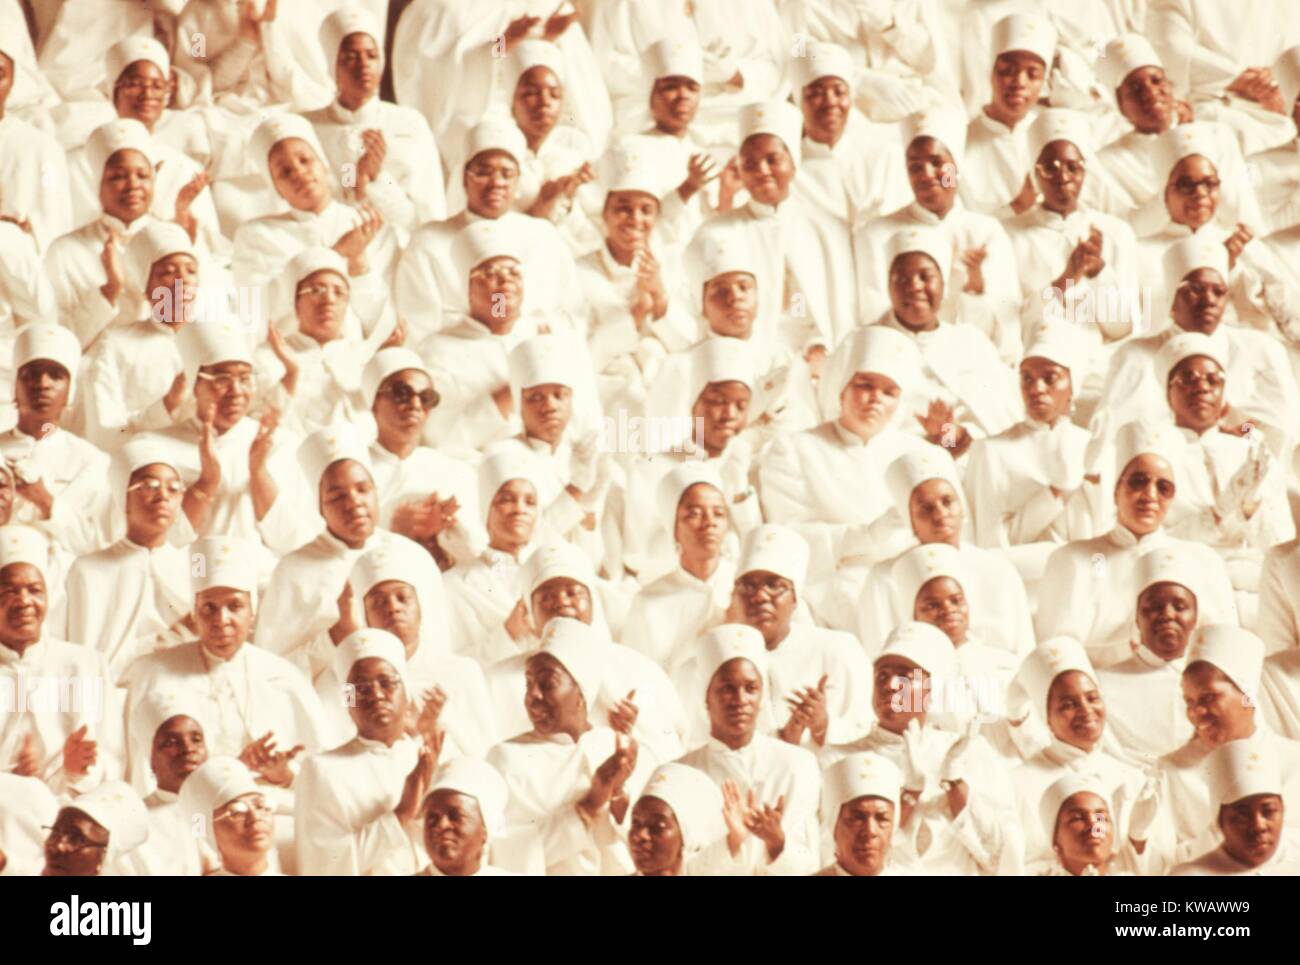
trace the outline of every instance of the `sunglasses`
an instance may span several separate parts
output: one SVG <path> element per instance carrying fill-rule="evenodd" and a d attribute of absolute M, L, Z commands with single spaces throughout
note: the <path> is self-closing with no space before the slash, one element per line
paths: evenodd
<path fill-rule="evenodd" d="M 425 411 L 430 411 L 440 403 L 440 395 L 432 388 L 417 391 L 407 384 L 402 382 L 396 382 L 384 387 L 383 394 L 387 396 L 396 404 L 400 406 L 406 405 L 414 399 L 418 399 L 421 406 Z"/>
<path fill-rule="evenodd" d="M 1128 490 L 1133 493 L 1138 493 L 1148 490 L 1154 482 L 1158 495 L 1164 499 L 1172 499 L 1176 493 L 1176 487 L 1174 481 L 1143 472 L 1134 472 L 1125 477 L 1124 481 Z"/>

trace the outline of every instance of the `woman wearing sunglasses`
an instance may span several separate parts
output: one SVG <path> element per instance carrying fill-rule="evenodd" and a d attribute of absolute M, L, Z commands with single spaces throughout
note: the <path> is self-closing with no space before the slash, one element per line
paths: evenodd
<path fill-rule="evenodd" d="M 220 856 L 220 869 L 211 873 L 218 876 L 264 876 L 280 874 L 273 852 L 275 808 L 261 792 L 253 774 L 237 758 L 213 757 L 197 768 L 185 781 L 180 790 L 180 807 L 191 827 L 203 831 L 208 844 Z"/>

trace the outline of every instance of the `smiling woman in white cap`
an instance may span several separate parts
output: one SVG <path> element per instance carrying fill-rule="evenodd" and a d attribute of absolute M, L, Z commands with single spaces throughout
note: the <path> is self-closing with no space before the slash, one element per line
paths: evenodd
<path fill-rule="evenodd" d="M 509 791 L 504 779 L 490 764 L 471 758 L 461 758 L 442 767 L 435 776 L 421 810 L 424 846 L 431 862 L 416 875 L 427 876 L 505 876 L 513 874 L 489 863 L 489 853 L 493 839 L 502 832 Z"/>
<path fill-rule="evenodd" d="M 89 876 L 130 874 L 129 854 L 146 841 L 149 831 L 147 812 L 138 794 L 124 782 L 110 779 L 95 789 L 77 797 L 74 804 L 63 806 L 49 831 L 45 846 L 46 860 L 43 876 Z"/>

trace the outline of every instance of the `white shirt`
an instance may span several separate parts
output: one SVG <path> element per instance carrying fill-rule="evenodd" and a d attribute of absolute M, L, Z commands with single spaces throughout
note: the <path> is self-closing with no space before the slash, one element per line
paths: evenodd
<path fill-rule="evenodd" d="M 8 112 L 0 121 L 0 182 L 4 187 L 0 197 L 0 208 L 6 214 L 31 222 L 39 251 L 44 252 L 56 238 L 73 230 L 74 224 L 67 190 L 68 175 L 65 155 L 54 138 L 16 116 Z"/>

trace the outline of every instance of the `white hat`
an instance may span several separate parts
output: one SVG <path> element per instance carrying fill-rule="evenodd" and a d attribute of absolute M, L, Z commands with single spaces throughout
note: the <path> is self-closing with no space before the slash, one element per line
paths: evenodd
<path fill-rule="evenodd" d="M 1165 184 L 1179 162 L 1184 158 L 1195 155 L 1203 156 L 1220 169 L 1222 155 L 1217 133 L 1214 128 L 1204 123 L 1189 122 L 1179 124 L 1159 136 L 1155 146 L 1155 173 L 1159 181 L 1158 196 L 1163 196 Z"/>
<path fill-rule="evenodd" d="M 1124 33 L 1110 41 L 1097 59 L 1096 70 L 1100 83 L 1111 91 L 1119 88 L 1130 73 L 1141 68 L 1151 66 L 1163 69 L 1163 64 L 1151 43 L 1142 35 L 1135 33 Z"/>
<path fill-rule="evenodd" d="M 133 850 L 146 841 L 149 833 L 148 812 L 139 794 L 129 785 L 119 780 L 106 780 L 96 788 L 75 798 L 64 807 L 82 812 L 107 830 L 110 834 L 106 857 L 109 862 Z"/>
<path fill-rule="evenodd" d="M 651 45 L 644 54 L 644 76 L 652 81 L 668 77 L 684 77 L 702 85 L 704 78 L 703 53 L 697 42 L 691 36 L 680 39 L 663 39 Z"/>
<path fill-rule="evenodd" d="M 661 765 L 653 772 L 641 793 L 640 798 L 654 797 L 668 805 L 674 813 L 682 838 L 684 855 L 696 853 L 722 838 L 727 832 L 722 814 L 723 802 L 721 790 L 711 777 L 693 767 L 681 763 L 673 762 Z"/>
<path fill-rule="evenodd" d="M 1211 664 L 1225 674 L 1240 691 L 1253 700 L 1257 695 L 1265 659 L 1265 645 L 1255 633 L 1235 625 L 1217 624 L 1198 627 L 1194 633 L 1186 651 L 1185 668 L 1202 661 Z"/>
<path fill-rule="evenodd" d="M 890 633 L 881 652 L 875 656 L 873 663 L 878 663 L 888 656 L 900 657 L 914 664 L 934 677 L 948 678 L 957 670 L 955 647 L 945 633 L 934 625 L 912 620 L 905 620 Z"/>
<path fill-rule="evenodd" d="M 79 340 L 73 332 L 63 325 L 51 322 L 34 321 L 20 328 L 13 344 L 13 370 L 15 374 L 31 361 L 46 360 L 55 362 L 68 371 L 69 379 L 67 405 L 70 409 L 75 399 L 75 391 L 82 354 Z"/>
<path fill-rule="evenodd" d="M 467 283 L 470 270 L 496 257 L 511 257 L 522 264 L 524 260 L 523 248 L 515 228 L 490 219 L 483 219 L 469 224 L 457 233 L 451 244 L 451 257 L 459 282 Z"/>
<path fill-rule="evenodd" d="M 838 344 L 827 361 L 824 376 L 820 379 L 819 392 L 822 411 L 828 414 L 840 411 L 840 396 L 858 372 L 871 372 L 887 376 L 900 386 L 902 399 L 906 399 L 923 367 L 923 360 L 913 340 L 901 332 L 882 325 L 859 326 Z M 900 411 L 904 408 L 900 401 Z"/>
<path fill-rule="evenodd" d="M 1040 801 L 1039 814 L 1049 841 L 1054 841 L 1060 809 L 1073 796 L 1080 793 L 1093 793 L 1105 802 L 1113 824 L 1115 820 L 1114 808 L 1111 799 L 1112 788 L 1109 782 L 1099 775 L 1088 771 L 1069 771 L 1046 788 Z"/>
<path fill-rule="evenodd" d="M 690 488 L 698 484 L 707 484 L 723 494 L 724 488 L 716 468 L 703 460 L 688 459 L 675 467 L 664 476 L 659 483 L 656 490 L 658 514 L 663 525 L 667 528 L 670 535 L 675 532 L 677 512 L 681 499 Z"/>
<path fill-rule="evenodd" d="M 692 409 L 700 396 L 710 384 L 735 381 L 743 384 L 753 390 L 756 384 L 756 375 L 752 349 L 748 341 L 729 337 L 711 337 L 703 340 L 689 352 L 687 359 L 690 376 L 688 387 L 688 400 Z"/>
<path fill-rule="evenodd" d="M 903 777 L 897 766 L 883 756 L 867 752 L 858 752 L 847 756 L 823 772 L 822 823 L 827 830 L 833 830 L 844 805 L 863 797 L 882 798 L 893 805 L 895 824 L 901 823 L 900 805 Z"/>
<path fill-rule="evenodd" d="M 210 589 L 219 588 L 233 589 L 255 595 L 258 588 L 257 563 L 261 543 L 235 537 L 206 537 L 197 540 L 190 546 L 191 570 L 191 580 L 195 596 Z"/>
<path fill-rule="evenodd" d="M 131 475 L 137 471 L 151 465 L 160 464 L 170 467 L 179 475 L 181 461 L 178 448 L 165 439 L 156 435 L 146 433 L 129 437 L 114 454 L 111 471 L 114 506 L 119 509 L 123 506 Z"/>
<path fill-rule="evenodd" d="M 44 580 L 49 565 L 50 549 L 48 541 L 40 532 L 28 526 L 16 524 L 8 524 L 0 527 L 0 571 L 12 564 L 23 563 L 31 565 L 40 571 Z"/>
<path fill-rule="evenodd" d="M 542 481 L 542 468 L 536 456 L 529 450 L 517 445 L 507 445 L 490 453 L 480 464 L 478 474 L 480 510 L 485 522 L 490 515 L 492 504 L 500 488 L 512 480 L 523 480 L 531 484 L 539 498 L 544 488 Z"/>
<path fill-rule="evenodd" d="M 150 272 L 157 262 L 173 254 L 186 254 L 198 261 L 199 256 L 196 247 L 185 230 L 174 222 L 155 220 L 135 235 L 127 245 L 125 256 L 126 285 L 134 292 L 143 294 L 152 301 L 152 293 L 146 291 Z"/>
<path fill-rule="evenodd" d="M 181 687 L 160 687 L 155 684 L 135 706 L 129 728 L 133 744 L 140 749 L 141 759 L 147 761 L 152 751 L 153 742 L 160 727 L 168 721 L 178 716 L 184 716 L 196 722 L 204 734 L 205 742 L 214 739 L 215 733 L 207 716 L 207 700 L 192 689 Z"/>
<path fill-rule="evenodd" d="M 562 665 L 577 685 L 585 700 L 589 716 L 593 714 L 603 686 L 609 642 L 601 637 L 593 628 L 580 621 L 564 617 L 556 617 L 548 622 L 541 635 L 541 642 L 537 652 L 547 653 Z"/>
<path fill-rule="evenodd" d="M 379 63 L 381 70 L 384 62 L 384 29 L 367 9 L 357 6 L 344 6 L 337 9 L 322 22 L 319 32 L 322 49 L 332 77 L 337 77 L 337 57 L 340 46 L 347 37 L 355 33 L 367 34 L 373 39 L 379 52 Z"/>
<path fill-rule="evenodd" d="M 721 667 L 735 659 L 749 660 L 763 679 L 764 695 L 766 699 L 768 686 L 768 654 L 764 638 L 758 630 L 748 625 L 736 623 L 725 623 L 711 629 L 696 641 L 689 660 L 693 670 L 694 694 L 689 696 L 688 703 L 703 702 L 712 679 Z"/>
<path fill-rule="evenodd" d="M 296 314 L 297 288 L 304 280 L 319 271 L 330 271 L 339 276 L 350 291 L 352 283 L 348 273 L 346 260 L 333 249 L 321 247 L 308 247 L 293 257 L 273 282 L 273 292 L 272 319 L 290 318 Z"/>
<path fill-rule="evenodd" d="M 1159 583 L 1170 583 L 1185 587 L 1199 602 L 1203 599 L 1202 591 L 1201 562 L 1189 557 L 1186 552 L 1166 547 L 1155 547 L 1140 554 L 1135 562 L 1135 574 L 1137 589 L 1134 597 L 1135 601 L 1150 587 Z"/>
<path fill-rule="evenodd" d="M 795 81 L 795 89 L 800 92 L 807 86 L 824 77 L 836 77 L 844 81 L 852 91 L 856 74 L 853 58 L 845 48 L 833 43 L 818 41 L 810 41 L 805 47 L 805 55 L 793 57 L 793 73 Z"/>
<path fill-rule="evenodd" d="M 796 596 L 801 597 L 809 563 L 810 552 L 806 539 L 796 531 L 786 526 L 775 524 L 763 524 L 746 533 L 736 571 L 737 578 L 756 571 L 768 572 L 789 580 L 794 586 Z"/>
<path fill-rule="evenodd" d="M 440 790 L 450 791 L 474 798 L 477 802 L 482 820 L 489 837 L 500 834 L 504 829 L 509 790 L 500 772 L 489 763 L 469 757 L 460 757 L 440 767 L 430 786 L 429 795 Z"/>
<path fill-rule="evenodd" d="M 377 658 L 387 662 L 400 677 L 409 697 L 413 699 L 415 695 L 411 693 L 405 646 L 399 638 L 385 630 L 367 627 L 353 632 L 335 647 L 333 665 L 337 679 L 346 686 L 354 664 L 364 659 Z"/>
<path fill-rule="evenodd" d="M 253 356 L 249 330 L 230 315 L 211 319 L 205 318 L 192 324 L 185 325 L 177 334 L 177 345 L 184 363 L 187 384 L 192 391 L 196 384 L 199 370 L 204 367 L 230 362 L 240 362 L 253 365 Z"/>
<path fill-rule="evenodd" d="M 1039 357 L 1071 370 L 1072 374 L 1078 370 L 1081 376 L 1090 360 L 1090 348 L 1081 327 L 1061 319 L 1044 319 L 1035 325 L 1031 331 L 1023 355 L 1023 359 Z"/>
<path fill-rule="evenodd" d="M 548 68 L 563 85 L 566 80 L 566 65 L 563 51 L 554 42 L 538 39 L 529 39 L 521 42 L 511 51 L 506 60 L 503 87 L 512 100 L 519 81 L 527 71 L 539 66 Z"/>
<path fill-rule="evenodd" d="M 216 849 L 217 845 L 214 831 L 213 812 L 243 795 L 263 793 L 254 775 L 247 766 L 234 756 L 211 757 L 191 773 L 181 786 L 179 797 L 179 811 L 186 827 L 203 826 L 209 846 Z"/>
<path fill-rule="evenodd" d="M 1109 481 L 1106 485 L 1108 490 L 1118 481 L 1124 470 L 1132 460 L 1143 454 L 1155 455 L 1165 460 L 1173 470 L 1174 480 L 1177 484 L 1177 473 L 1186 449 L 1186 442 L 1177 429 L 1170 423 L 1148 423 L 1136 421 L 1123 425 L 1115 435 Z"/>
<path fill-rule="evenodd" d="M 787 101 L 769 101 L 747 105 L 740 111 L 739 143 L 742 147 L 749 138 L 761 134 L 770 134 L 782 140 L 796 168 L 801 162 L 801 147 L 803 120 L 802 111 Z"/>
<path fill-rule="evenodd" d="M 588 554 L 570 542 L 562 541 L 543 546 L 536 550 L 522 566 L 521 575 L 525 598 L 531 604 L 532 594 L 543 585 L 553 579 L 564 578 L 575 580 L 592 589 L 596 576 Z"/>
<path fill-rule="evenodd" d="M 575 390 L 581 380 L 579 371 L 583 349 L 576 339 L 564 334 L 539 334 L 520 341 L 509 354 L 508 361 L 511 386 L 517 396 L 526 388 L 548 384 L 559 384 Z"/>
<path fill-rule="evenodd" d="M 1234 803 L 1251 796 L 1262 794 L 1283 795 L 1283 780 L 1277 755 L 1268 742 L 1257 736 L 1252 738 L 1230 741 L 1211 752 L 1204 765 L 1212 801 L 1221 806 Z"/>
<path fill-rule="evenodd" d="M 956 581 L 967 592 L 971 584 L 959 550 L 947 543 L 931 543 L 914 547 L 901 555 L 894 564 L 892 570 L 898 600 L 905 605 L 904 612 L 912 613 L 916 596 L 928 581 L 941 577 L 947 577 Z"/>
<path fill-rule="evenodd" d="M 891 236 L 887 244 L 887 264 L 890 271 L 895 260 L 903 254 L 918 252 L 927 255 L 936 263 L 946 284 L 950 272 L 953 243 L 950 235 L 940 227 L 905 227 Z"/>
<path fill-rule="evenodd" d="M 122 73 L 133 64 L 140 61 L 150 62 L 158 68 L 165 81 L 169 78 L 171 66 L 169 55 L 163 45 L 151 36 L 135 35 L 124 39 L 110 47 L 106 55 L 106 78 L 110 87 L 116 84 Z"/>
<path fill-rule="evenodd" d="M 256 129 L 251 139 L 250 147 L 253 157 L 259 161 L 259 167 L 269 177 L 269 156 L 274 147 L 282 141 L 289 139 L 300 139 L 307 143 L 315 153 L 322 164 L 326 164 L 326 153 L 322 147 L 311 123 L 299 114 L 283 113 L 266 118 Z"/>
<path fill-rule="evenodd" d="M 1226 359 L 1220 341 L 1198 332 L 1180 332 L 1166 342 L 1157 355 L 1155 362 L 1155 373 L 1162 388 L 1167 387 L 1169 377 L 1177 366 L 1186 359 L 1199 356 L 1204 356 L 1214 361 L 1222 371 L 1227 371 Z"/>
<path fill-rule="evenodd" d="M 927 137 L 935 139 L 952 155 L 955 164 L 960 168 L 966 147 L 967 121 L 964 113 L 952 107 L 944 106 L 924 110 L 904 119 L 901 142 L 905 150 L 918 138 Z"/>
<path fill-rule="evenodd" d="M 1037 163 L 1042 151 L 1050 144 L 1058 140 L 1071 142 L 1084 156 L 1091 153 L 1093 140 L 1087 116 L 1077 111 L 1061 108 L 1051 108 L 1041 112 L 1028 130 L 1027 138 L 1028 152 L 1032 163 Z"/>
<path fill-rule="evenodd" d="M 390 581 L 405 583 L 414 589 L 420 609 L 422 630 L 437 624 L 433 588 L 440 581 L 433 558 L 424 548 L 410 539 L 400 538 L 388 540 L 364 551 L 353 565 L 348 578 L 355 598 L 364 605 L 364 597 L 377 585 Z"/>
<path fill-rule="evenodd" d="M 101 178 L 104 168 L 112 156 L 120 150 L 134 150 L 143 155 L 152 168 L 157 168 L 159 158 L 156 143 L 147 128 L 139 121 L 132 118 L 118 118 L 96 128 L 90 135 L 85 148 L 88 163 L 97 180 Z"/>
<path fill-rule="evenodd" d="M 335 462 L 346 460 L 357 462 L 373 477 L 373 471 L 367 442 L 351 423 L 339 423 L 316 431 L 303 440 L 298 451 L 298 457 L 304 476 L 312 492 L 316 492 L 325 473 Z"/>
<path fill-rule="evenodd" d="M 1061 674 L 1077 671 L 1085 674 L 1096 684 L 1097 674 L 1082 644 L 1073 638 L 1058 636 L 1045 640 L 1034 648 L 1023 660 L 1015 678 L 1025 692 L 1034 712 L 1045 722 L 1047 718 L 1047 704 L 1052 684 Z"/>
<path fill-rule="evenodd" d="M 1288 116 L 1292 113 L 1294 103 L 1300 95 L 1300 44 L 1285 50 L 1275 61 L 1272 69 L 1275 81 L 1279 88 Z"/>
<path fill-rule="evenodd" d="M 665 175 L 657 164 L 653 146 L 641 142 L 645 139 L 637 137 L 630 137 L 621 141 L 609 150 L 601 160 L 601 172 L 600 181 L 606 194 L 633 191 L 647 194 L 659 200 L 675 186 L 665 182 Z"/>
<path fill-rule="evenodd" d="M 1170 310 L 1178 291 L 1188 274 L 1207 267 L 1217 272 L 1226 285 L 1229 278 L 1229 260 L 1226 246 L 1220 241 L 1215 241 L 1199 232 L 1172 244 L 1165 253 L 1162 260 L 1165 290 L 1168 296 Z"/>
<path fill-rule="evenodd" d="M 688 248 L 684 259 L 690 288 L 695 304 L 695 309 L 702 313 L 704 305 L 704 287 L 710 280 L 729 273 L 748 273 L 757 279 L 761 271 L 761 260 L 747 233 L 731 229 L 698 232 Z"/>
<path fill-rule="evenodd" d="M 460 170 L 482 152 L 496 150 L 508 153 L 518 164 L 522 164 L 527 155 L 527 145 L 524 136 L 518 127 L 508 115 L 490 115 L 486 116 L 468 132 L 466 144 L 466 151 Z"/>
<path fill-rule="evenodd" d="M 1057 32 L 1049 19 L 1034 14 L 1013 14 L 1000 20 L 994 25 L 992 33 L 992 51 L 995 58 L 1005 53 L 1016 51 L 1024 51 L 1037 55 L 1049 68 L 1053 62 L 1057 41 Z"/>
<path fill-rule="evenodd" d="M 964 495 L 960 479 L 956 471 L 955 462 L 946 450 L 932 447 L 928 449 L 908 451 L 894 460 L 885 471 L 885 482 L 898 512 L 911 530 L 910 504 L 911 496 L 916 487 L 931 479 L 941 479 L 948 482 L 964 504 Z"/>
<path fill-rule="evenodd" d="M 429 367 L 417 353 L 406 347 L 388 347 L 378 351 L 365 366 L 362 375 L 362 387 L 365 400 L 372 407 L 379 391 L 385 380 L 395 373 L 410 370 L 422 372 L 432 378 Z"/>

